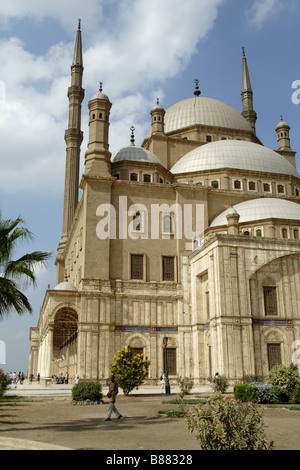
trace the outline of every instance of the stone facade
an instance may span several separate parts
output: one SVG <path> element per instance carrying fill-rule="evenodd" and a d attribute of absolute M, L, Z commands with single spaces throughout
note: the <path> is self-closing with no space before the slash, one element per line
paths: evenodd
<path fill-rule="evenodd" d="M 216 371 L 227 376 L 234 383 L 247 373 L 265 375 L 275 362 L 290 364 L 296 340 L 300 340 L 300 301 L 298 297 L 300 258 L 299 232 L 300 228 L 300 177 L 295 168 L 295 154 L 290 147 L 289 126 L 282 122 L 276 127 L 279 148 L 264 157 L 262 144 L 256 135 L 255 126 L 256 117 L 246 58 L 243 54 L 242 114 L 215 100 L 201 98 L 196 84 L 195 96 L 166 111 L 158 103 L 151 111 L 151 127 L 140 148 L 133 144 L 111 155 L 109 147 L 109 122 L 113 107 L 101 88 L 90 100 L 89 142 L 85 157 L 85 170 L 79 182 L 78 166 L 82 136 L 80 122 L 83 68 L 80 27 L 77 32 L 70 87 L 68 93 L 70 104 L 69 128 L 66 132 L 66 173 L 63 230 L 56 261 L 57 271 L 57 287 L 46 292 L 37 327 L 31 329 L 31 352 L 29 360 L 29 373 L 40 373 L 43 380 L 62 372 L 103 381 L 109 376 L 114 354 L 128 344 L 151 359 L 148 382 L 156 383 L 164 370 L 163 353 L 163 337 L 168 336 L 168 362 L 170 379 L 189 377 L 202 385 Z M 235 142 L 243 142 L 250 157 L 246 167 L 236 166 L 232 157 L 220 164 L 226 149 L 233 153 Z M 205 157 L 195 152 L 204 147 L 213 153 L 197 171 L 191 165 Z M 271 205 L 270 212 L 259 206 L 254 214 L 251 207 L 258 199 Z M 272 157 L 276 165 L 264 163 L 262 168 L 254 161 Z M 195 119 L 190 113 L 191 106 L 200 115 Z M 197 209 L 201 216 L 201 230 L 198 230 Z M 189 218 L 189 234 L 186 234 L 185 216 Z M 288 204 L 280 213 L 281 201 Z M 78 202 L 78 186 L 83 192 Z M 203 116 L 204 107 L 209 107 L 209 112 Z M 213 145 L 219 141 L 222 150 Z M 174 171 L 178 163 L 181 171 Z"/>

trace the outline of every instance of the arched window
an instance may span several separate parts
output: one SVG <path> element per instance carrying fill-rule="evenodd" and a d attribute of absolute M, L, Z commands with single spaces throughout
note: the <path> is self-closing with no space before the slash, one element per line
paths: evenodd
<path fill-rule="evenodd" d="M 147 174 L 144 174 L 143 177 L 143 181 L 146 182 L 151 182 L 151 175 Z"/>
<path fill-rule="evenodd" d="M 234 183 L 234 189 L 241 189 L 241 181 L 237 180 L 235 180 Z"/>
<path fill-rule="evenodd" d="M 130 176 L 130 181 L 137 181 L 138 179 L 137 178 L 137 174 L 135 173 L 131 173 Z"/>
<path fill-rule="evenodd" d="M 173 224 L 172 215 L 170 214 L 164 214 L 163 217 L 162 222 L 163 220 L 163 225 L 162 229 L 163 233 L 168 234 L 173 233 Z"/>
<path fill-rule="evenodd" d="M 270 192 L 270 185 L 271 184 L 265 183 L 264 182 L 263 187 L 264 192 Z"/>
<path fill-rule="evenodd" d="M 284 193 L 284 186 L 282 185 L 278 185 L 277 187 L 278 193 Z"/>
<path fill-rule="evenodd" d="M 212 187 L 216 189 L 220 188 L 219 187 L 219 182 L 217 181 L 212 181 L 211 184 Z"/>
<path fill-rule="evenodd" d="M 249 182 L 249 190 L 256 190 L 256 186 L 255 182 Z"/>

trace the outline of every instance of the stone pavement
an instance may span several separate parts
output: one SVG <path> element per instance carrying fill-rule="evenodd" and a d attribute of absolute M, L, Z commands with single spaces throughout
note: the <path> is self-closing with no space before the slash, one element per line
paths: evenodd
<path fill-rule="evenodd" d="M 11 385 L 9 389 L 6 392 L 6 396 L 14 396 L 31 398 L 34 397 L 71 397 L 73 384 L 52 384 L 48 386 L 43 386 L 35 381 L 31 383 L 26 379 L 23 384 Z M 13 438 L 9 436 L 0 437 L 0 450 L 73 450 L 68 448 L 30 440 Z M 142 385 L 139 389 L 135 389 L 133 393 L 136 395 L 161 395 L 161 385 L 154 386 Z M 211 386 L 194 386 L 193 393 L 211 393 Z M 171 385 L 171 392 L 173 396 L 179 392 L 179 387 L 176 385 Z M 106 394 L 106 388 L 103 386 L 103 393 Z M 123 395 L 122 389 L 118 395 Z"/>

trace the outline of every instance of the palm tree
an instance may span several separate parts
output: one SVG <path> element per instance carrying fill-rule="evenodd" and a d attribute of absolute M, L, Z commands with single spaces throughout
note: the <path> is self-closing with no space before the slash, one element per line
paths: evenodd
<path fill-rule="evenodd" d="M 37 251 L 24 255 L 15 261 L 11 259 L 13 254 L 14 249 L 18 242 L 24 240 L 33 239 L 32 234 L 23 226 L 24 222 L 20 217 L 14 220 L 2 220 L 0 212 L 0 318 L 9 313 L 10 309 L 13 307 L 20 316 L 26 312 L 32 313 L 32 308 L 28 299 L 19 289 L 18 283 L 22 281 L 36 285 L 36 277 L 34 271 L 35 267 L 42 265 L 46 265 L 46 261 L 51 257 L 51 253 Z"/>

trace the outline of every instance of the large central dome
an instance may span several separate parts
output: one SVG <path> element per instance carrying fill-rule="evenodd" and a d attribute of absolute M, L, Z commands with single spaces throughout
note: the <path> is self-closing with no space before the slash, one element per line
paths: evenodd
<path fill-rule="evenodd" d="M 212 98 L 200 97 L 194 97 L 178 102 L 166 110 L 164 121 L 165 123 L 164 132 L 168 133 L 194 125 L 203 125 L 246 131 L 253 133 L 253 129 L 246 119 L 236 110 L 227 104 Z"/>

